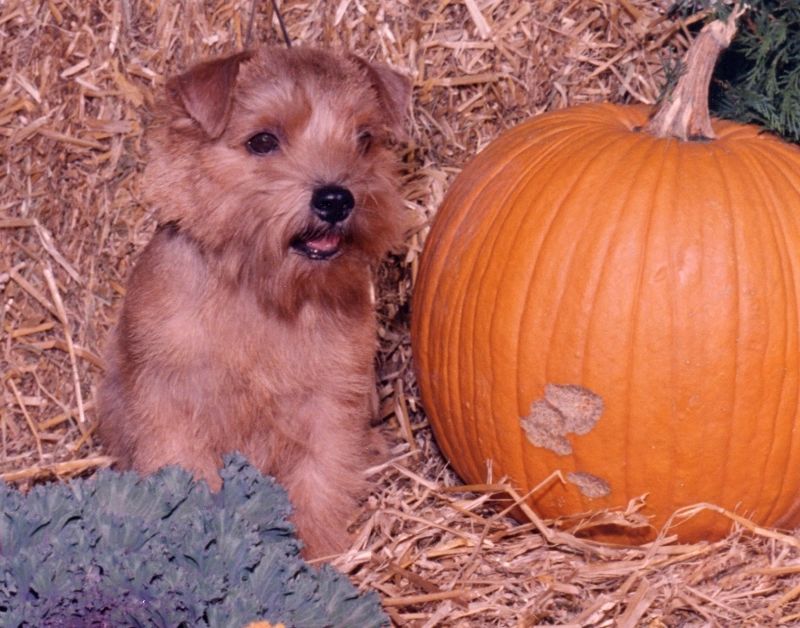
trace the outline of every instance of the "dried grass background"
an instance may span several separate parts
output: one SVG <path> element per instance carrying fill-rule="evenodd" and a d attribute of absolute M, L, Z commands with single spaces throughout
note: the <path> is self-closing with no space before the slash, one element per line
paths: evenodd
<path fill-rule="evenodd" d="M 294 42 L 354 50 L 365 57 L 386 62 L 414 78 L 415 96 L 404 188 L 408 206 L 420 214 L 420 227 L 409 236 L 407 249 L 392 257 L 381 273 L 381 392 L 386 430 L 394 438 L 396 459 L 373 473 L 376 487 L 356 525 L 357 543 L 334 563 L 363 588 L 377 590 L 398 626 L 800 626 L 800 561 L 797 538 L 743 524 L 719 543 L 680 546 L 667 537 L 644 549 L 597 546 L 559 531 L 534 517 L 524 526 L 497 514 L 486 503 L 504 487 L 487 486 L 464 492 L 437 452 L 416 395 L 408 338 L 409 297 L 426 227 L 451 180 L 468 158 L 504 130 L 535 113 L 591 100 L 654 102 L 664 81 L 663 62 L 684 51 L 689 37 L 684 25 L 671 19 L 667 0 L 283 0 L 278 3 Z M 239 49 L 245 43 L 251 0 L 1 0 L 0 11 L 0 249 L 2 414 L 0 418 L 0 478 L 24 487 L 33 482 L 88 473 L 111 463 L 93 439 L 95 385 L 102 371 L 101 348 L 118 306 L 128 270 L 155 227 L 154 215 L 140 201 L 139 177 L 145 157 L 142 135 L 154 89 L 193 60 Z M 279 29 L 268 0 L 259 1 L 253 24 L 253 43 L 280 43 Z"/>

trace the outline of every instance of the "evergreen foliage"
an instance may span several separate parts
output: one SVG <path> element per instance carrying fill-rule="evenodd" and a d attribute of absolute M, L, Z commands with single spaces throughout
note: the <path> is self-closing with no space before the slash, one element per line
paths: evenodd
<path fill-rule="evenodd" d="M 263 477 L 240 456 L 230 456 L 222 473 L 224 483 L 220 493 L 211 493 L 205 483 L 195 483 L 187 472 L 171 467 L 144 479 L 135 474 L 101 471 L 91 478 L 39 486 L 25 494 L 0 483 L 0 625 L 7 627 L 54 628 L 115 627 L 240 627 L 258 619 L 302 628 L 347 626 L 374 627 L 389 625 L 375 594 L 360 596 L 347 578 L 330 568 L 312 569 L 299 556 L 299 544 L 287 519 L 291 508 L 284 492 L 272 479 Z"/>
<path fill-rule="evenodd" d="M 800 142 L 800 0 L 748 0 L 749 9 L 739 20 L 737 34 L 731 46 L 722 57 L 715 73 L 715 82 L 711 100 L 711 111 L 718 116 L 746 123 L 755 123 L 791 141 Z M 676 11 L 683 15 L 689 15 L 701 9 L 712 9 L 712 17 L 728 17 L 732 3 L 718 0 L 685 0 L 676 5 Z"/>

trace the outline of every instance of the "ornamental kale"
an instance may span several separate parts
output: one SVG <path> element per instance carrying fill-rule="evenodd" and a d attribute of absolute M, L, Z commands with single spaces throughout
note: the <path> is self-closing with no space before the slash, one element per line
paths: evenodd
<path fill-rule="evenodd" d="M 129 472 L 101 471 L 91 478 L 35 487 L 27 495 L 0 483 L 0 625 L 7 627 L 55 628 L 114 627 L 242 627 L 258 619 L 302 628 L 352 626 L 375 627 L 389 625 L 375 594 L 360 595 L 346 577 L 327 566 L 316 570 L 299 558 L 300 546 L 287 519 L 291 509 L 284 492 L 272 479 L 263 477 L 240 456 L 229 456 L 221 473 L 225 484 L 216 495 L 180 468 L 168 468 L 146 479 Z"/>

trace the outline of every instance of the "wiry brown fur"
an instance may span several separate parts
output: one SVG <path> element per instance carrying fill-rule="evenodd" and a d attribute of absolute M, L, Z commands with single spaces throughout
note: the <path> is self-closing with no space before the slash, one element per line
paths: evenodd
<path fill-rule="evenodd" d="M 370 294 L 371 269 L 400 238 L 403 224 L 395 161 L 386 144 L 390 133 L 400 129 L 409 92 L 408 81 L 384 67 L 315 50 L 268 48 L 202 64 L 170 81 L 149 135 L 151 155 L 145 178 L 148 202 L 159 212 L 162 226 L 142 254 L 130 278 L 126 299 L 107 352 L 107 373 L 99 389 L 100 437 L 122 466 L 149 473 L 167 464 L 180 464 L 218 489 L 222 454 L 238 449 L 264 472 L 276 476 L 287 489 L 295 510 L 294 521 L 311 557 L 334 552 L 346 544 L 345 524 L 353 513 L 376 442 L 368 426 L 374 407 L 375 320 Z M 342 227 L 342 250 L 333 260 L 312 260 L 290 247 L 293 237 L 323 228 L 309 208 L 314 188 L 329 183 L 349 188 L 356 206 Z M 273 154 L 253 155 L 244 147 L 249 137 L 264 130 L 275 134 L 281 146 Z M 365 130 L 373 136 L 371 144 L 363 141 Z"/>

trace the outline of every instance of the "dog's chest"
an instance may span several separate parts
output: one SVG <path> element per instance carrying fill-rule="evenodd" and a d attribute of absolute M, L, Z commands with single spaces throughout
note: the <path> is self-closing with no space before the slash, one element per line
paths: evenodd
<path fill-rule="evenodd" d="M 324 387 L 334 393 L 340 382 L 343 390 L 352 389 L 353 385 L 371 377 L 375 345 L 375 329 L 374 316 L 351 317 L 310 307 L 291 321 L 270 315 L 250 303 L 232 303 L 231 320 L 236 322 L 227 326 L 227 332 L 218 338 L 214 352 L 230 371 L 233 376 L 249 382 L 253 391 L 260 391 L 272 397 L 300 396 Z"/>

